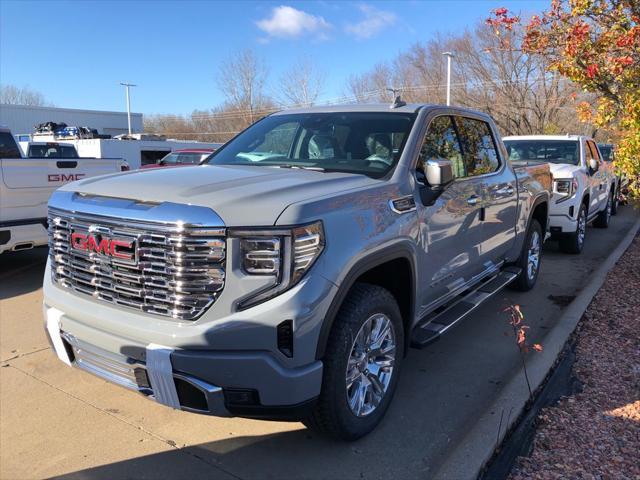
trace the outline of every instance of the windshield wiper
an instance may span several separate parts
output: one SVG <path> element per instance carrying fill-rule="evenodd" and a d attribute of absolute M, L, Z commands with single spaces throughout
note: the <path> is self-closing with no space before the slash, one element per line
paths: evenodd
<path fill-rule="evenodd" d="M 282 164 L 278 165 L 274 165 L 274 166 L 279 168 L 298 169 L 309 170 L 314 171 L 325 172 L 325 169 L 321 167 L 306 166 L 290 164 Z"/>

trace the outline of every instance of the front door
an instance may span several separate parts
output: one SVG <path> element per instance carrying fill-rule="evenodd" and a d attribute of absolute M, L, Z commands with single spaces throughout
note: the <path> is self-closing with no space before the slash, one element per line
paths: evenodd
<path fill-rule="evenodd" d="M 596 153 L 594 156 L 594 150 L 595 144 L 591 141 L 585 141 L 583 146 L 585 154 L 586 166 L 589 177 L 590 191 L 590 196 L 588 218 L 590 219 L 603 208 L 603 202 L 606 202 L 606 184 L 603 177 L 604 172 L 599 168 L 595 171 L 591 170 L 590 165 L 591 158 L 598 161 L 597 148 L 595 149 Z"/>
<path fill-rule="evenodd" d="M 431 207 L 418 204 L 417 212 L 419 220 L 422 249 L 420 253 L 420 289 L 422 308 L 421 314 L 431 309 L 436 302 L 461 287 L 481 270 L 481 215 L 482 201 L 481 178 L 468 176 L 458 132 L 451 116 L 443 115 L 434 118 L 429 125 L 420 154 L 419 162 L 425 162 L 432 159 L 448 159 L 452 164 L 455 180 L 436 201 Z"/>

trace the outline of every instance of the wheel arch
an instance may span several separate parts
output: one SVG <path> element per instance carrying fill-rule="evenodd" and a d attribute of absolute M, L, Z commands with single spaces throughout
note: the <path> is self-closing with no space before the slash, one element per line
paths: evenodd
<path fill-rule="evenodd" d="M 380 286 L 387 289 L 396 299 L 400 308 L 405 332 L 405 355 L 409 344 L 409 335 L 415 314 L 416 292 L 417 283 L 415 261 L 412 250 L 406 245 L 398 244 L 379 250 L 360 260 L 351 267 L 341 283 L 329 307 L 320 331 L 316 352 L 316 359 L 320 359 L 324 356 L 329 336 L 334 323 L 341 306 L 353 286 L 358 282 L 368 283 Z M 393 276 L 389 275 L 393 271 Z"/>

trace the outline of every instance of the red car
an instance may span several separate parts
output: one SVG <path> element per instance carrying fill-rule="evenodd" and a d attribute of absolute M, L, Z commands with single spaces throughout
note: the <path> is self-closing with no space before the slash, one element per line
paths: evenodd
<path fill-rule="evenodd" d="M 216 150 L 212 148 L 204 148 L 202 149 L 186 149 L 174 150 L 154 164 L 149 164 L 141 166 L 142 169 L 169 167 L 183 166 L 198 165 L 206 158 Z"/>

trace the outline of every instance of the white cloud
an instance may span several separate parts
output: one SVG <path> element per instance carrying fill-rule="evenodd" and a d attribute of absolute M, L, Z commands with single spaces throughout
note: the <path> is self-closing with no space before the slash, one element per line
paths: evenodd
<path fill-rule="evenodd" d="M 323 40 L 327 38 L 327 33 L 325 33 L 333 27 L 321 16 L 316 16 L 289 6 L 282 5 L 273 9 L 270 17 L 257 21 L 256 24 L 260 30 L 264 31 L 268 37 L 291 38 L 295 38 L 304 35 L 313 35 L 318 39 Z"/>
<path fill-rule="evenodd" d="M 381 10 L 366 4 L 360 4 L 359 8 L 363 15 L 362 21 L 345 25 L 345 31 L 359 39 L 367 39 L 376 35 L 384 29 L 395 24 L 397 20 L 397 15 L 393 12 Z"/>

